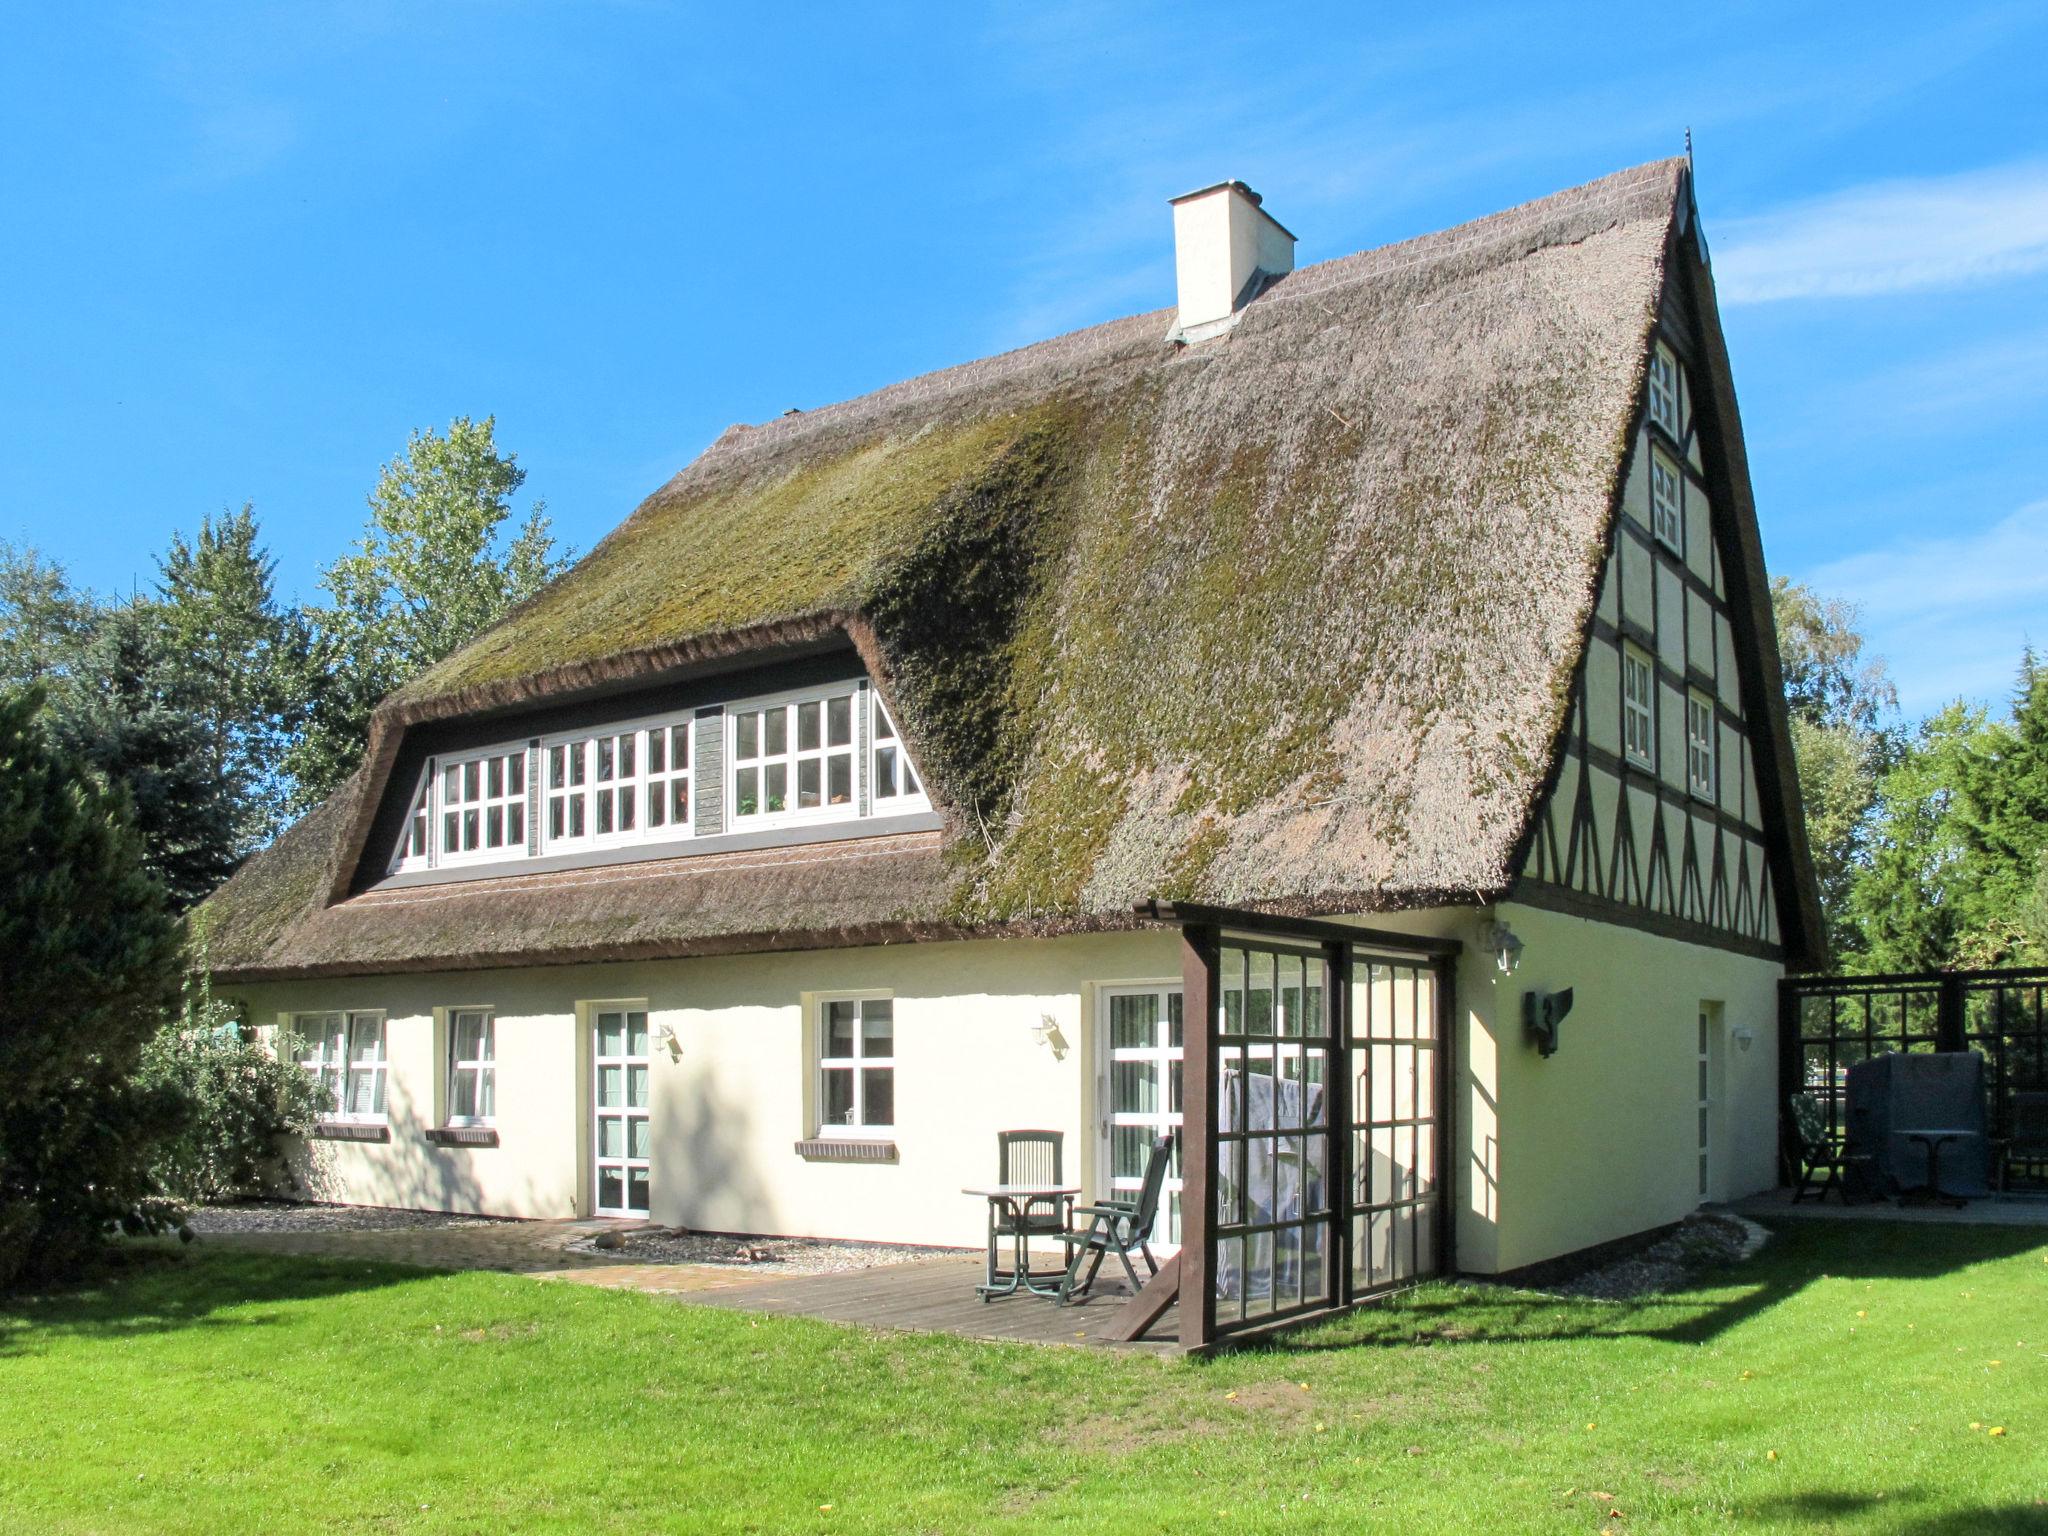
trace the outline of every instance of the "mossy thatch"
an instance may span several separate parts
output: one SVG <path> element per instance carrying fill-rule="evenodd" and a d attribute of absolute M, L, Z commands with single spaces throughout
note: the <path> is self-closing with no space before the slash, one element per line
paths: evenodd
<path fill-rule="evenodd" d="M 1548 772 L 1602 557 L 1672 229 L 1687 200 L 1683 161 L 1636 169 L 1458 229 L 1299 271 L 1253 303 L 1227 337 L 1185 350 L 1167 343 L 1167 311 L 1116 322 L 759 427 L 734 427 L 559 581 L 385 703 L 374 726 L 364 794 L 311 817 L 217 896 L 215 965 L 249 972 L 600 951 L 637 936 L 681 950 L 746 933 L 777 943 L 826 932 L 971 930 L 1112 921 L 1145 896 L 1322 910 L 1494 896 L 1511 883 L 1513 850 Z M 714 881 L 642 882 L 637 895 L 514 902 L 511 877 L 459 886 L 400 922 L 349 885 L 400 734 L 416 724 L 614 682 L 794 630 L 839 626 L 853 634 L 891 700 L 949 826 L 944 845 L 899 851 L 889 880 L 823 859 L 767 908 Z M 274 921 L 320 882 L 276 873 L 327 837 L 327 892 Z"/>

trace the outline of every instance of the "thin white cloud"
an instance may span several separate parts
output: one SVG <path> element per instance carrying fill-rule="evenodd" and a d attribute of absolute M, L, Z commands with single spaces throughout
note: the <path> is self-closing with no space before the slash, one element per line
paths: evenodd
<path fill-rule="evenodd" d="M 1753 303 L 1787 299 L 1855 297 L 1960 287 L 2034 272 L 2048 266 L 2048 162 L 2028 162 L 1942 177 L 1872 183 L 1713 228 L 1718 293 L 1725 303 Z"/>
<path fill-rule="evenodd" d="M 1908 716 L 1924 713 L 1960 696 L 1981 702 L 2002 701 L 2012 686 L 2023 646 L 2048 642 L 2048 499 L 2027 504 L 1991 526 L 1973 532 L 1902 541 L 1822 565 L 1801 578 L 1816 590 L 1857 603 L 1870 646 L 1888 660 Z"/>

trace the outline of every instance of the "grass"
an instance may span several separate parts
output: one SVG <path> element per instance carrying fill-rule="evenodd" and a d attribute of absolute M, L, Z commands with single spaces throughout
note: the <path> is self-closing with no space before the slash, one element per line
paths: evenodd
<path fill-rule="evenodd" d="M 527 1279 L 209 1253 L 137 1262 L 95 1286 L 0 1305 L 0 1528 L 43 1532 L 311 1530 L 1049 1531 L 1162 1529 L 1595 1532 L 1778 1529 L 1964 1533 L 2048 1529 L 2048 1247 L 2026 1230 L 1789 1222 L 1761 1257 L 1681 1293 L 1626 1305 L 1438 1285 L 1257 1350 L 1199 1363 L 861 1332 Z"/>

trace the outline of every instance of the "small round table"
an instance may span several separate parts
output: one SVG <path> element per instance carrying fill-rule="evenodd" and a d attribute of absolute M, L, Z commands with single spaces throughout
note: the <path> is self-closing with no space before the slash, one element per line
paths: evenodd
<path fill-rule="evenodd" d="M 1902 1132 L 1908 1140 L 1926 1146 L 1928 1158 L 1928 1178 L 1925 1186 L 1901 1193 L 1901 1201 L 1945 1205 L 1960 1208 L 1967 1204 L 1965 1197 L 1946 1195 L 1941 1191 L 1939 1180 L 1939 1159 L 1941 1150 L 1947 1143 L 1977 1134 L 1969 1128 L 1925 1128 Z"/>
<path fill-rule="evenodd" d="M 1029 1267 L 1029 1238 L 1025 1218 L 1035 1205 L 1052 1203 L 1061 1214 L 1063 1227 L 1073 1198 L 1080 1194 L 1080 1186 L 1029 1184 L 1012 1184 L 963 1188 L 963 1193 L 988 1200 L 989 1216 L 986 1283 L 976 1288 L 985 1300 L 1025 1292 L 1044 1297 L 1057 1297 L 1066 1266 L 1052 1272 L 1034 1271 Z M 998 1227 L 1009 1225 L 1013 1242 L 1012 1264 L 1006 1271 L 999 1266 Z"/>

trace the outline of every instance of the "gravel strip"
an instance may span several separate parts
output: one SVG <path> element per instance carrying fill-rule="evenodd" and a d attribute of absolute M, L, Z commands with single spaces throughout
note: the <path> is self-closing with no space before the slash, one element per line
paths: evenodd
<path fill-rule="evenodd" d="M 836 1273 L 957 1255 L 966 1251 L 785 1237 L 719 1236 L 655 1229 L 621 1234 L 620 1246 L 600 1249 L 592 1237 L 569 1242 L 567 1252 L 600 1254 L 637 1263 L 742 1267 L 780 1273 Z"/>
<path fill-rule="evenodd" d="M 196 1208 L 189 1215 L 189 1227 L 198 1235 L 269 1233 L 286 1234 L 466 1227 L 498 1224 L 505 1219 L 403 1209 L 274 1201 L 254 1201 Z"/>
<path fill-rule="evenodd" d="M 1699 1272 L 1748 1257 L 1754 1248 L 1750 1225 L 1728 1216 L 1700 1216 L 1687 1219 L 1677 1230 L 1640 1250 L 1542 1288 L 1552 1294 L 1596 1299 L 1623 1300 L 1681 1287 Z"/>

